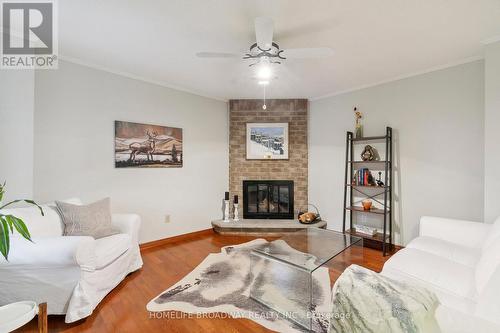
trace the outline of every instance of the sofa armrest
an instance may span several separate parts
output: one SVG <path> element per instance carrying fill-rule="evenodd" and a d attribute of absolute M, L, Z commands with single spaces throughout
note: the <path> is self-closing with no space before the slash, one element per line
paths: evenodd
<path fill-rule="evenodd" d="M 18 265 L 38 267 L 63 266 L 78 266 L 91 267 L 94 260 L 94 245 L 95 241 L 92 237 L 84 236 L 60 236 L 56 237 L 49 237 L 33 238 L 33 243 L 21 238 L 12 238 L 8 263 L 4 258 L 0 259 L 0 266 L 5 265 Z"/>
<path fill-rule="evenodd" d="M 483 243 L 487 236 L 491 228 L 491 225 L 485 223 L 461 220 L 436 217 L 423 216 L 420 221 L 420 227 L 419 236 L 425 236 L 439 239 L 472 248 L 481 248 Z"/>
<path fill-rule="evenodd" d="M 112 223 L 115 228 L 119 229 L 119 232 L 129 234 L 133 243 L 138 244 L 139 238 L 139 231 L 141 223 L 141 219 L 139 215 L 135 214 L 112 214 Z"/>

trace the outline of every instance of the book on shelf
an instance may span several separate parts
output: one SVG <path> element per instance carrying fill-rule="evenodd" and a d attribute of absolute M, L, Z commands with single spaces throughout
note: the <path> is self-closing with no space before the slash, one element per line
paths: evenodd
<path fill-rule="evenodd" d="M 352 182 L 353 180 L 353 185 L 363 186 L 367 186 L 372 185 L 369 180 L 370 180 L 371 173 L 369 169 L 367 168 L 362 168 L 355 171 L 354 176 Z"/>

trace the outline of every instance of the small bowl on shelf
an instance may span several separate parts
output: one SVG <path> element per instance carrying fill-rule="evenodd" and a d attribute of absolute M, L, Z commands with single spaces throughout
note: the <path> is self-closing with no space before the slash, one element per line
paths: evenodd
<path fill-rule="evenodd" d="M 362 205 L 364 210 L 369 211 L 372 207 L 373 203 L 372 200 L 367 199 L 362 201 Z"/>

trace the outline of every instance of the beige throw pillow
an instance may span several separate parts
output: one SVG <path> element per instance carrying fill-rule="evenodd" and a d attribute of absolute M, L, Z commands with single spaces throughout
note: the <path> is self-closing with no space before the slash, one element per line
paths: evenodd
<path fill-rule="evenodd" d="M 110 199 L 107 198 L 88 205 L 77 205 L 56 201 L 56 204 L 65 227 L 64 232 L 64 236 L 91 236 L 96 239 L 101 238 L 119 233 L 119 231 L 112 226 L 111 220 Z"/>

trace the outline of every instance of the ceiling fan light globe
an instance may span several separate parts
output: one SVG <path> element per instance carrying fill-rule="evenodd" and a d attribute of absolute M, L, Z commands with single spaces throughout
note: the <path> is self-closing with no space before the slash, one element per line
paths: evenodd
<path fill-rule="evenodd" d="M 267 64 L 261 64 L 257 69 L 257 78 L 263 80 L 268 80 L 271 78 L 272 74 L 271 67 Z"/>

